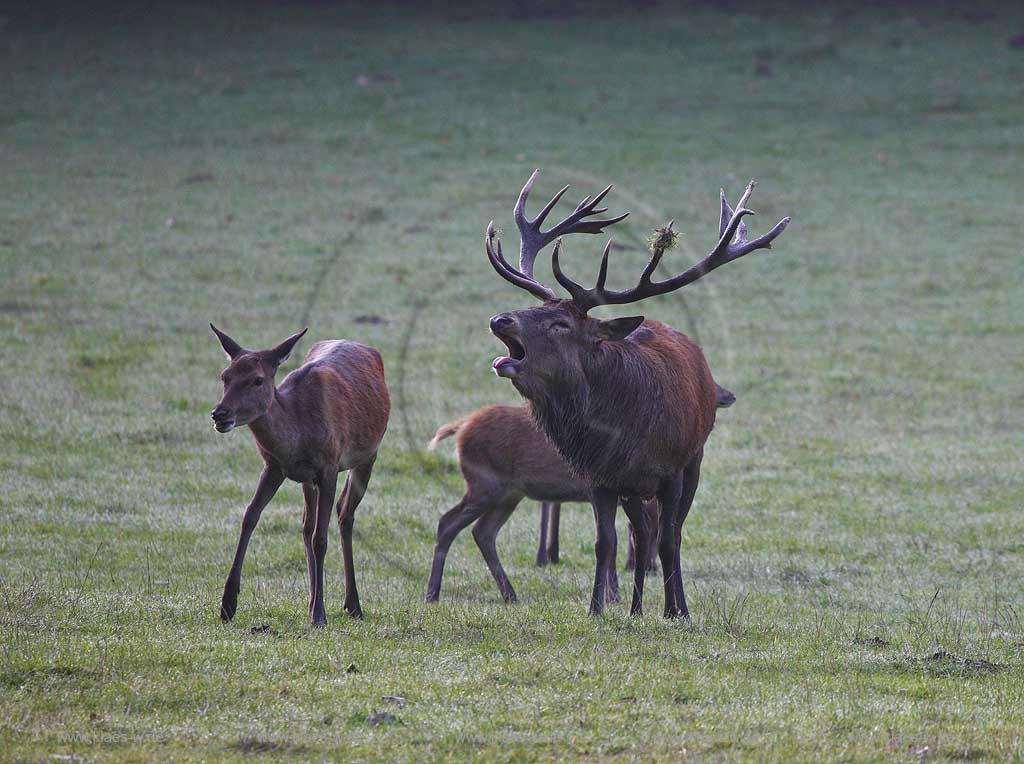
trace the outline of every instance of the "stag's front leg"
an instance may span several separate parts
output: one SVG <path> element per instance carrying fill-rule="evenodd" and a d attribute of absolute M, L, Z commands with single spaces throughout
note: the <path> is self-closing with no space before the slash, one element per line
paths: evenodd
<path fill-rule="evenodd" d="M 242 566 L 249 541 L 263 510 L 274 496 L 284 479 L 283 471 L 268 465 L 263 468 L 254 496 L 244 511 L 240 535 L 232 565 L 224 587 L 220 612 L 221 619 L 226 622 L 231 620 L 236 612 Z"/>
<path fill-rule="evenodd" d="M 589 612 L 596 615 L 602 612 L 606 597 L 610 566 L 614 569 L 614 552 L 616 544 L 615 515 L 618 503 L 618 497 L 614 492 L 603 488 L 594 487 L 591 497 L 595 518 L 597 534 L 595 546 L 596 567 L 594 584 Z"/>
<path fill-rule="evenodd" d="M 316 520 L 313 533 L 314 572 L 313 581 L 315 586 L 311 594 L 310 620 L 314 627 L 327 625 L 323 597 L 324 583 L 324 564 L 328 543 L 328 531 L 336 491 L 337 473 L 333 467 L 327 467 L 320 476 L 318 482 L 318 496 Z"/>

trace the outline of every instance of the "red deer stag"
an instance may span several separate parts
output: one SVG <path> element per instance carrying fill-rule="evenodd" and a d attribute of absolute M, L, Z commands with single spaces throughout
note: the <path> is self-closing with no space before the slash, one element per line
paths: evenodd
<path fill-rule="evenodd" d="M 325 626 L 324 590 L 324 561 L 328 543 L 328 529 L 339 471 L 350 470 L 337 503 L 346 583 L 345 610 L 354 617 L 362 617 L 353 564 L 352 533 L 355 512 L 366 490 L 379 447 L 387 425 L 390 405 L 381 357 L 375 349 L 354 342 L 339 340 L 317 342 L 309 349 L 302 366 L 288 374 L 277 387 L 273 381 L 277 370 L 306 330 L 301 331 L 270 350 L 248 351 L 211 324 L 230 363 L 221 375 L 225 394 L 211 413 L 215 427 L 221 434 L 248 424 L 264 463 L 255 494 L 244 512 L 237 550 L 224 588 L 220 614 L 228 622 L 236 612 L 242 565 L 248 544 L 262 512 L 286 478 L 302 484 L 305 506 L 303 530 L 309 585 L 309 614 L 313 626 Z"/>
<path fill-rule="evenodd" d="M 496 551 L 496 536 L 524 497 L 547 502 L 586 501 L 590 495 L 586 483 L 574 477 L 565 462 L 536 425 L 529 411 L 522 407 L 490 405 L 440 427 L 430 443 L 431 450 L 442 440 L 454 435 L 459 466 L 467 488 L 461 501 L 440 518 L 426 598 L 426 602 L 436 602 L 439 596 L 447 553 L 454 539 L 469 524 L 474 523 L 473 535 L 505 602 L 515 602 L 516 595 Z M 609 570 L 609 600 L 616 601 L 618 588 L 616 571 L 613 565 Z M 648 510 L 657 519 L 657 506 L 653 502 Z"/>
<path fill-rule="evenodd" d="M 637 533 L 637 548 L 645 548 L 649 530 L 643 522 L 642 499 L 657 496 L 661 507 L 659 553 L 664 579 L 666 617 L 688 616 L 679 557 L 681 530 L 698 485 L 703 448 L 715 422 L 717 388 L 701 349 L 683 334 L 661 322 L 635 317 L 600 319 L 587 315 L 594 307 L 632 303 L 681 288 L 721 266 L 771 244 L 790 222 L 786 217 L 765 235 L 748 242 L 744 217 L 753 213 L 745 206 L 754 186 L 749 184 L 735 211 L 722 194 L 718 244 L 702 261 L 674 277 L 655 282 L 650 279 L 674 237 L 670 224 L 658 232 L 650 259 L 634 288 L 619 291 L 605 288 L 611 242 L 605 246 L 595 287 L 588 290 L 566 276 L 559 265 L 560 236 L 573 233 L 596 233 L 625 218 L 589 219 L 607 210 L 596 206 L 612 187 L 582 201 L 573 213 L 546 232 L 540 226 L 569 186 L 558 192 L 532 221 L 525 216 L 525 202 L 538 174 L 534 172 L 520 193 L 513 212 L 521 238 L 518 270 L 505 261 L 492 221 L 486 229 L 485 248 L 490 263 L 500 276 L 543 301 L 541 306 L 498 314 L 490 319 L 491 332 L 507 346 L 508 355 L 494 359 L 494 372 L 508 379 L 529 404 L 534 417 L 577 475 L 589 483 L 597 528 L 595 577 L 589 612 L 598 614 L 604 605 L 607 571 L 615 553 L 614 513 L 620 500 Z M 560 299 L 533 276 L 534 261 L 542 248 L 558 239 L 552 252 L 552 269 L 557 280 L 568 292 L 571 299 Z M 636 567 L 631 612 L 640 615 L 646 566 Z"/>
<path fill-rule="evenodd" d="M 540 567 L 559 561 L 559 533 L 561 504 L 557 502 L 542 502 L 541 509 L 540 530 L 536 564 Z M 657 551 L 658 533 L 649 534 L 648 545 L 648 572 L 656 570 L 657 562 Z M 727 408 L 735 402 L 735 396 L 730 391 L 716 385 L 716 408 Z M 635 532 L 630 524 L 630 532 L 624 569 L 630 571 L 634 570 L 635 560 Z M 650 523 L 657 527 L 659 509 L 656 499 L 644 503 L 645 515 Z"/>

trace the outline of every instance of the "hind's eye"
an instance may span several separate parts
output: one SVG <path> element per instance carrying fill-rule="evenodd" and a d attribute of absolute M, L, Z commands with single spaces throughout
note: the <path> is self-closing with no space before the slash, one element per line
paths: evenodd
<path fill-rule="evenodd" d="M 263 384 L 264 378 L 261 376 L 259 376 L 254 379 L 253 384 L 255 386 L 260 386 Z"/>

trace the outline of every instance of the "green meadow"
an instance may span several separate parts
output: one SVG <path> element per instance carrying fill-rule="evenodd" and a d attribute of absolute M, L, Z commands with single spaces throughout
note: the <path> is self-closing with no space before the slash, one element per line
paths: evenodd
<path fill-rule="evenodd" d="M 232 761 L 1021 761 L 1024 757 L 1024 263 L 1021 246 L 1024 161 L 1024 51 L 1007 44 L 1024 26 L 1020 7 L 764 5 L 761 11 L 581 6 L 566 11 L 366 9 L 300 4 L 137 6 L 118 11 L 10 12 L 0 24 L 0 761 Z M 641 272 L 649 231 L 672 217 L 683 236 L 662 267 L 666 275 L 701 259 L 717 238 L 719 187 L 734 201 L 753 177 L 751 234 L 790 214 L 794 220 L 771 252 L 752 255 L 675 294 L 647 301 L 641 311 L 685 331 L 701 343 L 717 380 L 739 398 L 717 421 L 683 539 L 683 571 L 692 620 L 663 621 L 660 575 L 648 584 L 645 616 L 630 619 L 627 602 L 588 617 L 595 528 L 588 506 L 564 508 L 560 565 L 535 568 L 538 505 L 525 500 L 498 539 L 519 603 L 504 605 L 468 530 L 453 544 L 439 605 L 422 602 L 437 520 L 463 491 L 449 440 L 433 453 L 425 445 L 438 426 L 484 404 L 520 400 L 489 364 L 503 349 L 486 328 L 491 314 L 532 304 L 487 265 L 482 234 L 492 218 L 514 251 L 513 202 L 533 168 L 542 168 L 531 211 L 567 182 L 574 186 L 555 213 L 613 182 L 607 205 L 633 214 L 615 228 L 609 285 L 627 287 Z M 354 533 L 363 622 L 347 618 L 337 530 L 327 555 L 327 629 L 308 628 L 299 485 L 287 483 L 265 513 L 249 549 L 235 621 L 219 622 L 219 596 L 261 463 L 248 432 L 218 435 L 209 424 L 224 362 L 209 320 L 251 347 L 268 347 L 308 324 L 310 339 L 352 338 L 382 350 L 393 404 L 390 426 Z M 595 280 L 602 237 L 567 238 L 562 265 L 585 285 Z M 543 256 L 536 273 L 553 283 Z"/>

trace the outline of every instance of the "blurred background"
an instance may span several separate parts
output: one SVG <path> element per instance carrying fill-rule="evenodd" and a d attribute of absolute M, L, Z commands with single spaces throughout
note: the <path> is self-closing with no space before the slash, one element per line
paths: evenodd
<path fill-rule="evenodd" d="M 1024 163 L 1024 9 L 1018 3 L 587 3 L 538 1 L 514 4 L 169 3 L 99 4 L 14 3 L 0 11 L 0 418 L 0 574 L 8 600 L 7 671 L 29 671 L 91 655 L 117 612 L 141 678 L 157 670 L 142 658 L 158 641 L 182 661 L 181 697 L 216 693 L 175 644 L 206 636 L 259 461 L 246 432 L 219 437 L 208 423 L 224 358 L 206 323 L 213 321 L 249 347 L 267 347 L 308 324 L 310 340 L 345 337 L 376 346 L 383 352 L 394 406 L 388 436 L 355 530 L 363 603 L 377 623 L 345 637 L 366 654 L 392 639 L 437 626 L 420 606 L 437 519 L 462 493 L 450 453 L 423 450 L 436 427 L 485 403 L 520 401 L 489 363 L 503 348 L 486 330 L 491 314 L 528 305 L 530 297 L 496 277 L 485 259 L 482 234 L 492 218 L 514 252 L 513 202 L 535 167 L 534 211 L 566 182 L 573 186 L 555 214 L 613 182 L 608 207 L 632 214 L 616 228 L 609 284 L 623 288 L 640 274 L 651 229 L 673 217 L 683 237 L 661 268 L 679 272 L 715 244 L 720 187 L 734 202 L 754 177 L 752 234 L 789 214 L 794 219 L 771 253 L 756 254 L 642 310 L 698 339 L 719 382 L 738 395 L 710 440 L 703 481 L 684 534 L 684 569 L 712 643 L 734 644 L 712 619 L 740 601 L 749 624 L 786 624 L 804 636 L 821 613 L 910 652 L 993 650 L 992 660 L 1017 666 L 1023 539 L 1024 281 L 1020 219 Z M 455 622 L 583 612 L 592 568 L 592 521 L 585 507 L 563 519 L 563 567 L 541 574 L 532 567 L 537 512 L 525 501 L 500 538 L 500 551 L 524 605 L 514 614 L 492 615 L 499 596 L 467 532 L 454 546 L 442 598 L 461 603 Z M 245 623 L 302 630 L 304 589 L 297 486 L 285 486 L 255 534 L 242 595 Z M 603 238 L 578 236 L 565 242 L 565 267 L 585 285 L 594 280 Z M 9 686 L 29 731 L 47 716 L 41 685 L 16 673 Z M 95 682 L 82 679 L 60 723 L 71 730 L 86 714 Z M 330 554 L 328 616 L 341 623 L 341 557 Z M 83 624 L 42 649 L 32 625 L 53 620 Z M 875 751 L 871 717 L 832 733 Z M 793 731 L 795 752 L 817 732 L 793 714 L 766 724 Z M 1008 717 L 982 700 L 993 737 L 1010 734 Z M 926 608 L 963 629 L 909 627 Z M 226 698 L 208 717 L 242 735 Z M 759 704 L 755 692 L 734 706 L 737 720 Z M 922 689 L 924 705 L 953 689 Z M 328 701 L 342 706 L 359 693 L 351 688 Z M 612 738 L 618 726 L 585 717 Z M 551 282 L 544 256 L 536 273 Z"/>

